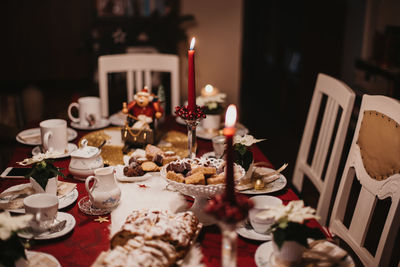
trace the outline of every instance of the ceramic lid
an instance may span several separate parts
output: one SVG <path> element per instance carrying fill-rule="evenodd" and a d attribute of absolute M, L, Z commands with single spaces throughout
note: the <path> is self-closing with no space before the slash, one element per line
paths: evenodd
<path fill-rule="evenodd" d="M 97 147 L 89 146 L 87 145 L 88 141 L 86 139 L 82 139 L 81 143 L 81 147 L 71 153 L 71 157 L 84 158 L 90 158 L 95 156 L 99 153 L 99 149 Z"/>

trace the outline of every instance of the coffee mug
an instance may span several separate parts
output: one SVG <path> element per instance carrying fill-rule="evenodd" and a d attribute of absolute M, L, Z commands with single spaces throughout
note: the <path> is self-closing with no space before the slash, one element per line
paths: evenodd
<path fill-rule="evenodd" d="M 32 220 L 29 222 L 29 226 L 35 231 L 42 232 L 50 228 L 53 224 L 57 216 L 58 210 L 59 201 L 57 196 L 55 195 L 44 193 L 37 194 L 31 195 L 25 198 L 23 202 L 24 204 L 26 214 L 32 214 L 33 216 Z"/>
<path fill-rule="evenodd" d="M 40 125 L 41 138 L 43 147 L 45 151 L 58 152 L 56 153 L 64 154 L 67 150 L 68 146 L 67 131 L 67 121 L 60 119 L 50 119 L 41 122 Z"/>
<path fill-rule="evenodd" d="M 68 115 L 72 122 L 78 123 L 82 126 L 90 126 L 95 124 L 100 121 L 101 117 L 101 108 L 100 97 L 95 97 L 90 96 L 86 97 L 82 97 L 78 99 L 78 102 L 74 102 L 69 105 L 68 110 Z M 74 107 L 78 110 L 79 114 L 79 118 L 74 117 L 71 112 Z"/>

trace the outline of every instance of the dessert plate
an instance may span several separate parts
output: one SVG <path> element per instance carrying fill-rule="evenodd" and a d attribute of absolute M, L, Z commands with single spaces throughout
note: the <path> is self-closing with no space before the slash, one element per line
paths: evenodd
<path fill-rule="evenodd" d="M 30 230 L 25 230 L 18 233 L 18 236 L 28 239 L 43 240 L 58 238 L 67 234 L 74 229 L 74 228 L 76 224 L 76 220 L 75 219 L 71 214 L 62 212 L 58 212 L 57 215 L 56 222 L 60 222 L 66 219 L 66 223 L 64 228 L 60 231 L 53 233 L 45 232 L 36 235 L 29 231 Z"/>
<path fill-rule="evenodd" d="M 115 176 L 118 181 L 123 182 L 136 182 L 143 181 L 149 179 L 152 175 L 157 174 L 159 174 L 159 172 L 148 172 L 146 173 L 142 176 L 132 176 L 134 177 L 125 176 L 123 170 L 125 166 L 126 165 L 120 165 L 120 164 L 116 166 L 115 171 Z"/>
<path fill-rule="evenodd" d="M 247 224 L 244 224 L 237 228 L 236 231 L 239 235 L 243 237 L 251 240 L 262 241 L 266 241 L 271 240 L 271 235 L 264 234 L 260 234 L 256 232 L 255 231 L 248 222 Z"/>
<path fill-rule="evenodd" d="M 24 130 L 17 134 L 16 139 L 19 142 L 26 145 L 41 145 L 41 141 L 40 128 L 32 128 L 30 129 Z M 70 141 L 74 140 L 77 136 L 78 135 L 76 131 L 75 130 L 71 128 L 67 128 L 67 135 L 68 141 Z"/>
<path fill-rule="evenodd" d="M 51 158 L 54 159 L 64 158 L 70 156 L 70 154 L 78 148 L 76 144 L 72 143 L 68 143 L 67 152 L 63 153 L 65 154 L 60 154 L 52 156 Z M 33 157 L 34 156 L 38 154 L 41 153 L 41 150 L 40 146 L 37 146 L 33 148 L 32 153 Z"/>
<path fill-rule="evenodd" d="M 59 210 L 69 206 L 70 205 L 74 203 L 77 199 L 79 194 L 78 193 L 77 189 L 76 188 L 64 196 L 60 197 L 59 198 L 59 206 L 58 208 Z M 13 186 L 3 191 L 2 193 L 21 190 L 32 185 L 29 183 L 24 183 L 26 184 L 21 184 Z M 25 213 L 25 208 L 20 208 L 22 209 L 9 209 L 7 210 L 14 213 L 18 213 L 22 214 Z M 7 202 L 7 200 L 0 200 L 0 202 Z"/>
<path fill-rule="evenodd" d="M 270 193 L 278 191 L 282 189 L 286 186 L 287 182 L 287 180 L 284 175 L 280 174 L 279 173 L 279 178 L 276 180 L 270 183 L 268 183 L 266 184 L 264 189 L 260 190 L 250 189 L 242 191 L 239 192 L 241 193 L 250 195 L 254 195 Z M 271 172 L 276 171 L 272 169 L 265 167 L 266 170 Z"/>
<path fill-rule="evenodd" d="M 85 130 L 94 130 L 101 129 L 107 127 L 110 123 L 110 121 L 109 120 L 105 118 L 101 118 L 101 120 L 93 125 L 92 126 L 86 125 L 82 125 L 79 123 L 75 122 L 71 122 L 71 126 L 76 129 Z"/>
<path fill-rule="evenodd" d="M 61 267 L 61 265 L 57 259 L 53 256 L 47 253 L 32 251 L 26 251 L 26 254 L 28 262 L 28 266 L 30 267 L 39 266 L 45 262 L 46 263 L 46 267 Z"/>

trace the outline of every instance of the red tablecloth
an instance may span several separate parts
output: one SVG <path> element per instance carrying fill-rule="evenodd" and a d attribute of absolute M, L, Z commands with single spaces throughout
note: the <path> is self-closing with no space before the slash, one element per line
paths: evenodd
<path fill-rule="evenodd" d="M 40 241 L 36 241 L 30 249 L 31 250 L 49 253 L 58 259 L 62 266 L 90 266 L 94 261 L 101 251 L 106 251 L 109 247 L 109 223 L 100 223 L 93 221 L 98 216 L 88 216 L 79 211 L 77 203 L 76 202 L 60 211 L 72 214 L 75 218 L 76 222 L 76 226 L 72 232 L 62 237 L 56 239 Z M 220 266 L 221 242 L 221 236 L 218 227 L 214 226 L 204 227 L 199 236 L 198 241 L 201 245 L 202 251 L 204 255 L 203 261 L 208 266 Z M 253 241 L 239 237 L 238 248 L 238 266 L 255 266 L 254 255 L 257 248 L 262 242 Z M 60 178 L 60 180 L 77 183 L 77 189 L 79 193 L 78 201 L 87 194 L 84 183 L 76 180 L 68 173 L 68 169 L 70 158 L 56 160 L 55 165 L 64 169 L 61 171 L 66 175 L 66 179 Z M 20 145 L 15 151 L 11 161 L 10 166 L 19 166 L 15 163 L 31 156 L 32 146 Z M 287 188 L 273 194 L 282 199 L 285 203 L 291 200 L 299 199 L 291 189 Z M 18 184 L 28 182 L 24 179 L 1 179 L 0 192 L 11 186 Z M 198 139 L 198 156 L 213 149 L 210 141 Z M 261 161 L 270 163 L 263 153 L 255 146 L 253 151 L 255 162 Z M 171 125 L 175 122 L 168 121 L 172 128 L 185 131 L 185 126 Z M 78 138 L 73 141 L 76 142 L 87 132 L 83 131 L 78 131 Z M 315 221 L 310 223 L 318 228 L 318 223 Z"/>

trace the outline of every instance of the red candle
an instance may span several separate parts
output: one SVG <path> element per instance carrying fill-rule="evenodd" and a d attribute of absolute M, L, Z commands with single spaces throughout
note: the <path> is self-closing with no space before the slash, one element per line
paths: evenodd
<path fill-rule="evenodd" d="M 233 139 L 235 132 L 235 124 L 237 115 L 236 106 L 234 105 L 229 105 L 226 113 L 225 122 L 225 127 L 223 131 L 226 138 L 226 191 L 226 196 L 227 200 L 231 203 L 235 203 L 235 194 L 234 171 L 233 166 L 234 162 Z"/>
<path fill-rule="evenodd" d="M 195 51 L 194 49 L 195 39 L 193 36 L 191 43 L 190 48 L 188 51 L 188 110 L 191 111 L 195 111 L 195 104 L 196 106 L 195 99 L 196 92 L 195 85 L 195 70 L 194 59 Z"/>

